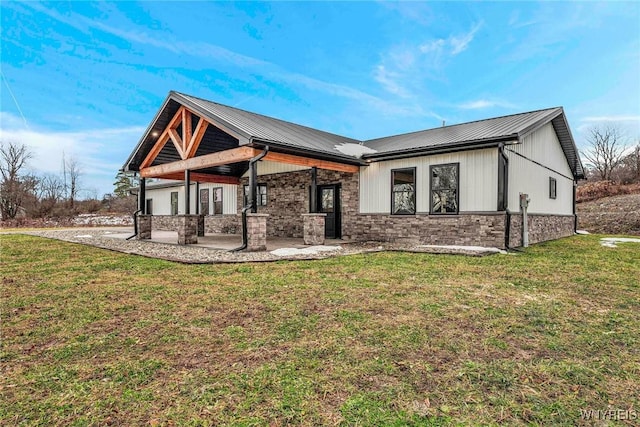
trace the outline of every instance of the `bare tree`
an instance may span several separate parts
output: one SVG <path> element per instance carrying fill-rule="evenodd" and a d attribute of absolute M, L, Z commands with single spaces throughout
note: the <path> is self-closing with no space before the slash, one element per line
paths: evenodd
<path fill-rule="evenodd" d="M 620 129 L 614 126 L 598 126 L 590 129 L 587 139 L 590 148 L 582 153 L 595 171 L 600 180 L 611 180 L 614 170 L 620 165 L 624 158 L 624 154 L 627 147 L 624 142 L 624 138 Z"/>
<path fill-rule="evenodd" d="M 60 177 L 52 174 L 47 174 L 40 177 L 37 187 L 37 194 L 39 205 L 38 214 L 41 216 L 45 216 L 50 215 L 54 208 L 64 197 L 65 191 L 63 182 Z"/>
<path fill-rule="evenodd" d="M 0 170 L 2 177 L 2 181 L 0 184 L 0 211 L 3 220 L 15 218 L 22 204 L 22 201 L 26 194 L 32 189 L 31 180 L 23 180 L 20 174 L 30 158 L 32 158 L 32 154 L 25 145 L 13 142 L 5 143 L 0 141 Z"/>
<path fill-rule="evenodd" d="M 79 185 L 82 172 L 80 164 L 75 157 L 71 157 L 64 160 L 64 176 L 67 193 L 70 206 L 71 209 L 74 209 L 74 204 L 80 190 Z"/>

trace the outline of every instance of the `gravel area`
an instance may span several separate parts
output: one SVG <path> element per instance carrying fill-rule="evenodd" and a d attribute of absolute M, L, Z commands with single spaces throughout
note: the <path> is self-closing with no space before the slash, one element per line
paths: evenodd
<path fill-rule="evenodd" d="M 329 246 L 316 248 L 308 247 L 303 250 L 284 250 L 280 249 L 269 252 L 234 252 L 190 245 L 185 246 L 148 241 L 133 240 L 124 240 L 122 230 L 85 228 L 68 230 L 39 230 L 22 232 L 26 234 L 89 245 L 115 251 L 184 263 L 196 264 L 262 262 L 285 260 L 309 260 L 322 259 L 335 256 L 386 251 L 396 251 L 451 254 L 459 254 L 475 256 L 482 256 L 497 253 L 494 248 L 438 247 L 432 246 L 382 243 L 378 242 L 348 243 L 333 247 Z"/>

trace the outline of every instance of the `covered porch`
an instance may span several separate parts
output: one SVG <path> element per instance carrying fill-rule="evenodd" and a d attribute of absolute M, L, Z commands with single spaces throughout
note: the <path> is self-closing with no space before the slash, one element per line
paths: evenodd
<path fill-rule="evenodd" d="M 264 129 L 247 128 L 241 123 L 220 117 L 199 104 L 170 96 L 127 163 L 127 169 L 138 172 L 140 176 L 136 225 L 137 238 L 189 245 L 201 245 L 217 249 L 232 250 L 263 251 L 286 244 L 290 246 L 321 245 L 325 243 L 326 214 L 318 204 L 318 169 L 343 173 L 357 174 L 361 163 L 359 159 L 345 156 L 344 161 L 335 161 L 335 157 L 294 147 L 281 141 L 268 139 Z M 284 241 L 279 237 L 267 237 L 270 215 L 258 209 L 258 175 L 262 162 L 308 171 L 309 205 L 298 217 L 303 229 L 302 238 Z M 194 182 L 198 198 L 200 183 L 229 184 L 237 186 L 239 204 L 237 213 L 241 226 L 241 235 L 229 235 L 205 232 L 205 212 L 200 212 L 200 202 L 192 204 L 190 187 Z M 154 230 L 152 213 L 146 202 L 146 185 L 149 178 L 181 180 L 185 186 L 180 215 L 175 215 L 175 231 Z M 315 135 L 301 135 L 313 139 Z"/>

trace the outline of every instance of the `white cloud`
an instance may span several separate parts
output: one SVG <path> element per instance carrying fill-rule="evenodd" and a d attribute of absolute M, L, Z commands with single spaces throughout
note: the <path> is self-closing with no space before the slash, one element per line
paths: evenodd
<path fill-rule="evenodd" d="M 474 38 L 476 34 L 481 27 L 483 23 L 479 21 L 468 33 L 457 36 L 449 37 L 449 44 L 452 46 L 451 55 L 456 55 L 466 50 L 469 45 Z"/>
<path fill-rule="evenodd" d="M 62 172 L 63 155 L 69 158 L 74 157 L 81 166 L 82 172 L 81 184 L 83 189 L 96 191 L 100 197 L 105 192 L 112 192 L 113 179 L 146 128 L 137 126 L 76 131 L 57 131 L 45 129 L 34 129 L 33 122 L 30 129 L 26 129 L 21 119 L 9 113 L 0 112 L 0 140 L 4 142 L 15 142 L 25 144 L 33 154 L 33 158 L 29 162 L 29 168 L 38 174 L 45 173 L 58 174 Z"/>
<path fill-rule="evenodd" d="M 469 110 L 478 109 L 492 108 L 495 107 L 507 108 L 511 109 L 516 107 L 512 104 L 504 101 L 495 100 L 479 99 L 480 100 L 471 101 L 460 104 L 457 108 L 466 109 L 471 109 Z"/>

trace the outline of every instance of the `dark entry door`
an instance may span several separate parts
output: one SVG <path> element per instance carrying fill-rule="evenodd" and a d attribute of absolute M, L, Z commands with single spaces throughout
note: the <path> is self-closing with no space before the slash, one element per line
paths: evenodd
<path fill-rule="evenodd" d="M 341 223 L 340 200 L 340 185 L 335 184 L 333 185 L 324 185 L 318 186 L 318 210 L 322 213 L 326 213 L 325 224 L 325 238 L 341 238 Z"/>

